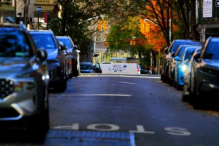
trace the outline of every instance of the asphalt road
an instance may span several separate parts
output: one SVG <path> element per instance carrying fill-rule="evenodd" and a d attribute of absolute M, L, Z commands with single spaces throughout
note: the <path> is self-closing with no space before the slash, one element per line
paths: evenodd
<path fill-rule="evenodd" d="M 89 75 L 84 74 L 79 77 L 70 79 L 68 82 L 68 87 L 66 91 L 62 93 L 50 93 L 50 121 L 51 130 L 44 142 L 39 144 L 28 142 L 28 143 L 17 141 L 8 141 L 8 145 L 27 145 L 31 144 L 39 145 L 82 146 L 87 146 L 91 145 L 100 146 L 108 146 L 110 142 L 106 139 L 101 141 L 103 143 L 95 143 L 96 138 L 92 140 L 93 144 L 85 143 L 83 145 L 83 136 L 78 139 L 75 139 L 68 133 L 74 131 L 83 132 L 97 131 L 102 132 L 108 132 L 109 135 L 115 132 L 126 134 L 133 134 L 131 145 L 142 146 L 185 146 L 183 145 L 192 146 L 219 146 L 219 123 L 219 113 L 218 108 L 207 106 L 200 110 L 194 110 L 190 104 L 181 101 L 181 92 L 160 81 L 160 76 L 152 75 L 127 76 L 123 75 L 110 75 L 106 76 L 97 74 Z M 55 136 L 50 133 L 57 133 L 61 132 Z M 115 145 L 122 146 L 119 144 L 113 144 Z M 85 140 L 84 141 L 89 142 L 89 140 Z M 119 137 L 117 140 L 121 140 Z M 3 145 L 7 143 L 2 143 Z"/>

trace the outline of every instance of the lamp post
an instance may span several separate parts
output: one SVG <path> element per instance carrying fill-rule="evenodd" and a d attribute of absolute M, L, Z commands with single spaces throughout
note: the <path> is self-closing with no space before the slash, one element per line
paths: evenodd
<path fill-rule="evenodd" d="M 14 0 L 14 22 L 16 25 L 16 17 L 17 15 L 16 13 L 17 9 L 16 11 L 17 4 L 17 0 Z"/>

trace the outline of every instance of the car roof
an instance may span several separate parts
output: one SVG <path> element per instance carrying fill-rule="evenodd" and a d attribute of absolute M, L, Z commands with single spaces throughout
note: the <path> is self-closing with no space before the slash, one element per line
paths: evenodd
<path fill-rule="evenodd" d="M 48 34 L 54 33 L 51 31 L 53 30 L 29 30 L 29 32 L 33 34 L 34 33 Z"/>
<path fill-rule="evenodd" d="M 68 36 L 55 36 L 58 38 L 71 38 Z"/>
<path fill-rule="evenodd" d="M 1 30 L 8 30 L 6 31 L 15 30 L 20 30 L 26 32 L 28 32 L 26 26 L 22 23 L 24 22 L 20 22 L 20 24 L 5 23 L 1 24 L 0 25 Z"/>
<path fill-rule="evenodd" d="M 192 42 L 198 42 L 200 41 L 195 40 L 183 39 L 177 39 L 173 41 L 180 42 L 189 42 L 187 41 Z M 200 43 L 201 43 L 202 42 L 200 42 Z"/>

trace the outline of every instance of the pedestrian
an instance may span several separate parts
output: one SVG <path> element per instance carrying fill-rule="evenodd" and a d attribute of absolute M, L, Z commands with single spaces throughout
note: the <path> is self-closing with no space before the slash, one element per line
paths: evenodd
<path fill-rule="evenodd" d="M 157 74 L 157 67 L 154 67 L 153 72 L 153 74 Z"/>
<path fill-rule="evenodd" d="M 152 67 L 150 67 L 149 70 L 149 74 L 152 75 Z"/>

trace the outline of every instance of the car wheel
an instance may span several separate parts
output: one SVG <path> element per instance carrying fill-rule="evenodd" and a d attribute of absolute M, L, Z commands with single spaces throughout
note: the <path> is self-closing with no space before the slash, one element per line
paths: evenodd
<path fill-rule="evenodd" d="M 46 103 L 44 100 L 47 95 L 45 92 L 42 97 L 38 98 L 38 101 L 39 103 L 37 108 L 39 109 L 39 114 L 36 115 L 32 117 L 29 117 L 26 122 L 27 126 L 26 129 L 27 127 L 28 136 L 30 136 L 30 139 L 34 141 L 40 141 L 40 142 L 44 140 L 45 136 L 49 129 L 49 104 L 48 97 L 45 99 L 47 99 Z M 39 100 L 40 99 L 42 100 Z"/>
<path fill-rule="evenodd" d="M 78 76 L 77 66 L 75 64 L 73 67 L 72 65 L 73 76 L 76 77 Z"/>
<path fill-rule="evenodd" d="M 204 103 L 202 99 L 202 96 L 200 95 L 195 95 L 193 102 L 193 108 L 196 109 L 201 109 L 202 108 L 204 104 L 202 103 Z"/>
<path fill-rule="evenodd" d="M 161 74 L 161 79 L 163 82 L 163 74 Z"/>
<path fill-rule="evenodd" d="M 183 86 L 182 97 L 182 101 L 184 102 L 188 102 L 188 95 L 185 95 L 185 91 L 186 89 L 185 88 L 187 87 Z"/>
<path fill-rule="evenodd" d="M 56 87 L 57 91 L 62 92 L 64 92 L 67 88 L 67 81 L 66 80 L 62 80 L 59 82 L 58 83 Z"/>

